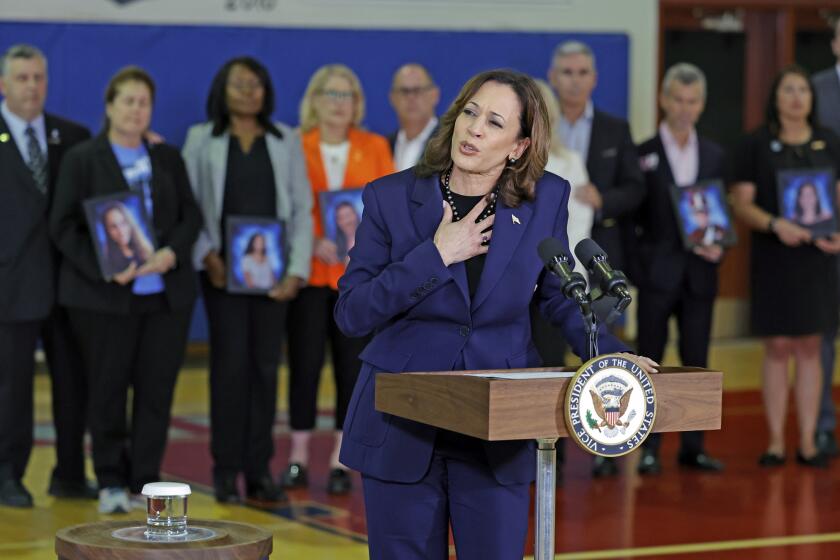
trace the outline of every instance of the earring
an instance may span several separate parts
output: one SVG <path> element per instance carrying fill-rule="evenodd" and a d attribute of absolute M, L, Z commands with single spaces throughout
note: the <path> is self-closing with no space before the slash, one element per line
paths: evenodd
<path fill-rule="evenodd" d="M 515 164 L 517 160 L 517 158 L 511 156 L 510 158 L 509 156 L 509 163 L 511 164 Z"/>

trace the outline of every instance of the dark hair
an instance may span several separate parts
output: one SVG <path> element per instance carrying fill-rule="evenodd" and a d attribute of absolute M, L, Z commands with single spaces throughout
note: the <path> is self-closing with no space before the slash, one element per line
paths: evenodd
<path fill-rule="evenodd" d="M 255 249 L 254 245 L 255 241 L 258 237 L 263 239 L 263 254 L 267 256 L 267 245 L 265 237 L 263 234 L 258 232 L 251 235 L 248 241 L 244 254 L 246 255 L 250 255 L 254 253 Z"/>
<path fill-rule="evenodd" d="M 254 58 L 249 56 L 242 56 L 228 60 L 217 72 L 212 81 L 206 103 L 206 111 L 208 119 L 213 123 L 212 135 L 217 136 L 222 134 L 228 129 L 230 122 L 230 115 L 227 103 L 227 84 L 230 72 L 234 66 L 239 65 L 245 67 L 256 75 L 264 90 L 263 105 L 256 118 L 259 124 L 267 131 L 278 137 L 282 138 L 282 134 L 271 121 L 271 116 L 274 111 L 275 93 L 268 70 L 258 61 Z"/>
<path fill-rule="evenodd" d="M 105 95 L 105 100 L 106 104 L 111 104 L 115 99 L 119 93 L 119 88 L 124 84 L 128 82 L 134 81 L 142 83 L 148 87 L 150 94 L 150 98 L 153 106 L 155 99 L 156 87 L 154 81 L 146 71 L 138 66 L 131 65 L 122 68 L 113 75 L 106 86 Z M 104 130 L 107 132 L 110 128 L 110 119 L 106 116 L 104 122 Z"/>
<path fill-rule="evenodd" d="M 805 181 L 798 188 L 795 201 L 794 214 L 796 218 L 802 218 L 803 214 L 803 209 L 800 203 L 800 198 L 803 191 L 806 187 L 810 187 L 814 192 L 816 200 L 816 212 L 817 216 L 821 215 L 823 211 L 821 204 L 820 196 L 817 188 L 815 184 L 809 181 Z"/>
<path fill-rule="evenodd" d="M 417 175 L 422 177 L 444 172 L 452 165 L 451 146 L 455 122 L 467 104 L 485 83 L 494 82 L 509 86 L 516 94 L 521 105 L 519 138 L 530 138 L 530 144 L 516 163 L 506 165 L 499 179 L 499 194 L 504 203 L 511 207 L 516 207 L 523 201 L 533 199 L 535 182 L 543 175 L 547 161 L 551 134 L 548 114 L 542 94 L 532 78 L 522 73 L 511 70 L 498 69 L 480 73 L 469 80 L 463 87 L 458 96 L 441 119 L 438 131 L 430 140 L 416 171 Z"/>
<path fill-rule="evenodd" d="M 778 136 L 781 130 L 781 123 L 777 105 L 778 97 L 778 90 L 783 79 L 787 76 L 792 74 L 802 77 L 808 85 L 811 95 L 811 109 L 807 119 L 809 125 L 814 129 L 818 128 L 817 105 L 817 94 L 810 79 L 810 75 L 805 69 L 798 65 L 794 64 L 783 68 L 776 76 L 770 88 L 767 102 L 765 112 L 766 123 L 773 135 Z"/>
<path fill-rule="evenodd" d="M 347 237 L 340 227 L 338 227 L 337 218 L 338 211 L 343 207 L 347 207 L 351 209 L 357 220 L 357 225 L 359 220 L 359 216 L 354 205 L 347 201 L 343 201 L 335 206 L 334 211 L 336 222 L 336 243 L 338 250 L 339 257 L 343 259 L 347 255 L 348 251 L 347 247 L 348 245 L 348 241 Z"/>

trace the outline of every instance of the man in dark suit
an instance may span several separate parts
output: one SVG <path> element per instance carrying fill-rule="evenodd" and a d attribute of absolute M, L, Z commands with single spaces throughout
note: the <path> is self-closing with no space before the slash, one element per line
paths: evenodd
<path fill-rule="evenodd" d="M 591 236 L 607 253 L 614 268 L 624 269 L 626 265 L 622 235 L 630 229 L 628 218 L 638 206 L 644 195 L 645 187 L 637 161 L 635 147 L 627 121 L 595 109 L 590 97 L 598 81 L 594 54 L 588 46 L 578 41 L 570 41 L 557 46 L 547 77 L 560 98 L 561 115 L 558 123 L 560 136 L 567 147 L 580 153 L 585 162 L 591 183 L 578 191 L 575 197 L 592 207 L 596 213 Z"/>
<path fill-rule="evenodd" d="M 632 234 L 629 218 L 644 196 L 645 188 L 628 122 L 595 109 L 590 97 L 597 83 L 595 56 L 590 47 L 580 41 L 569 41 L 559 45 L 554 52 L 547 78 L 559 96 L 561 113 L 558 124 L 559 134 L 567 148 L 577 151 L 585 162 L 590 180 L 589 184 L 576 190 L 575 195 L 580 201 L 591 206 L 595 212 L 591 236 L 607 253 L 614 269 L 626 269 L 624 238 Z M 593 460 L 593 476 L 609 476 L 618 473 L 614 460 L 598 456 Z M 558 460 L 562 460 L 562 447 L 558 445 Z"/>
<path fill-rule="evenodd" d="M 84 475 L 85 385 L 78 352 L 71 336 L 66 312 L 54 304 L 57 254 L 49 240 L 46 220 L 61 159 L 68 148 L 90 137 L 90 133 L 83 127 L 43 112 L 47 86 L 46 60 L 39 50 L 26 44 L 10 47 L 0 62 L 0 91 L 4 98 L 0 110 L 0 167 L 3 171 L 3 182 L 0 191 L 0 504 L 18 507 L 32 507 L 32 497 L 21 482 L 33 443 L 33 388 L 34 354 L 39 336 L 42 340 L 52 378 L 52 400 L 56 439 L 57 464 L 51 478 L 49 493 L 57 497 L 96 497 L 95 491 L 88 486 Z"/>
<path fill-rule="evenodd" d="M 427 143 L 436 130 L 438 123 L 435 112 L 440 96 L 440 92 L 426 67 L 416 63 L 402 65 L 394 75 L 389 100 L 396 113 L 399 123 L 399 129 L 388 136 L 397 172 L 415 166 L 422 156 Z"/>
<path fill-rule="evenodd" d="M 834 345 L 837 334 L 836 328 L 824 333 L 821 355 L 823 371 L 823 387 L 819 415 L 817 425 L 816 442 L 819 449 L 828 456 L 837 456 L 839 451 L 835 435 L 836 426 L 835 407 L 832 396 L 835 355 Z M 839 63 L 814 75 L 812 80 L 818 101 L 817 106 L 818 119 L 821 125 L 827 127 L 840 137 L 840 19 L 834 27 L 834 37 L 831 44 L 832 50 Z"/>
<path fill-rule="evenodd" d="M 672 184 L 684 189 L 704 180 L 721 179 L 723 174 L 723 151 L 718 145 L 697 135 L 695 125 L 703 110 L 706 96 L 706 82 L 702 71 L 694 65 L 682 63 L 669 68 L 664 78 L 660 95 L 660 104 L 665 116 L 657 135 L 639 146 L 638 152 L 647 187 L 646 195 L 637 214 L 636 226 L 639 231 L 637 279 L 639 291 L 638 326 L 638 351 L 658 361 L 663 357 L 668 335 L 668 320 L 675 315 L 679 328 L 679 350 L 682 363 L 687 366 L 706 367 L 714 301 L 717 291 L 717 269 L 724 250 L 716 241 L 717 235 L 702 235 L 694 239 L 702 244 L 690 251 L 684 248 L 677 217 L 672 205 L 670 191 Z M 703 432 L 681 432 L 681 444 L 678 460 L 680 465 L 706 471 L 721 471 L 722 463 L 706 454 L 703 443 Z M 644 445 L 638 469 L 641 474 L 657 474 L 661 468 L 658 454 L 661 434 L 651 434 Z M 698 192 L 691 197 L 692 216 L 697 220 L 698 231 L 722 232 L 719 226 L 709 226 L 707 200 Z"/>

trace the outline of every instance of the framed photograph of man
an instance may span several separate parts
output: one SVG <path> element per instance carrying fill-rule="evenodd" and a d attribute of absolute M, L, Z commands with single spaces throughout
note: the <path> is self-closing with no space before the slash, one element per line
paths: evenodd
<path fill-rule="evenodd" d="M 151 224 L 140 194 L 130 191 L 126 191 L 85 200 L 83 206 L 102 277 L 108 281 L 115 275 L 126 270 L 132 265 L 139 268 L 152 256 L 156 249 L 156 242 Z"/>
<path fill-rule="evenodd" d="M 285 232 L 283 223 L 275 219 L 259 217 L 237 216 L 227 216 L 226 221 L 226 233 L 227 291 L 233 293 L 265 295 L 282 279 L 286 266 Z"/>
<path fill-rule="evenodd" d="M 715 179 L 698 183 L 688 187 L 671 186 L 671 198 L 684 247 L 688 250 L 698 247 L 714 245 L 729 246 L 734 245 L 737 239 L 732 216 L 726 203 L 722 180 Z"/>
<path fill-rule="evenodd" d="M 362 188 L 334 190 L 333 191 L 321 192 L 319 196 L 319 201 L 324 232 L 324 236 L 335 243 L 338 259 L 346 264 L 349 260 L 349 253 L 355 243 L 355 235 L 363 213 Z"/>
<path fill-rule="evenodd" d="M 793 169 L 781 171 L 777 173 L 777 188 L 780 216 L 810 231 L 814 237 L 825 237 L 837 231 L 836 187 L 834 170 L 828 168 L 814 168 L 810 169 Z"/>

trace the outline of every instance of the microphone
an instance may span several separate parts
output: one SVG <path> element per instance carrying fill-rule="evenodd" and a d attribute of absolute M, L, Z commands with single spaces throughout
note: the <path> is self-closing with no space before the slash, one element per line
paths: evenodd
<path fill-rule="evenodd" d="M 580 305 L 588 305 L 590 300 L 586 290 L 586 281 L 582 275 L 572 270 L 574 265 L 569 263 L 569 258 L 565 253 L 565 245 L 559 240 L 549 236 L 540 242 L 538 248 L 538 253 L 546 268 L 559 278 L 564 296 L 575 301 Z"/>
<path fill-rule="evenodd" d="M 630 298 L 626 277 L 621 271 L 615 270 L 610 266 L 607 255 L 599 245 L 591 239 L 585 238 L 579 242 L 575 248 L 575 254 L 584 265 L 597 283 L 603 293 L 621 299 Z"/>

